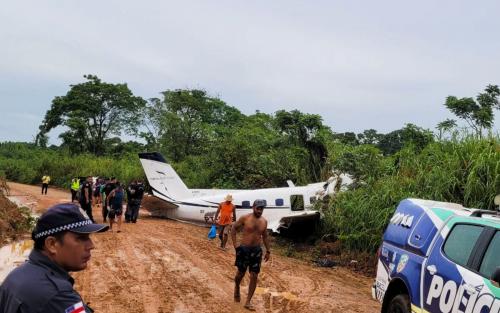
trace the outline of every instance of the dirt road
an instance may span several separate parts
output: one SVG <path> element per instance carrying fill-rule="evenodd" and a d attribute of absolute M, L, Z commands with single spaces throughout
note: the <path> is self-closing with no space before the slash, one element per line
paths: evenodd
<path fill-rule="evenodd" d="M 234 252 L 217 249 L 218 240 L 210 241 L 206 239 L 208 229 L 173 221 L 142 216 L 137 224 L 123 224 L 122 233 L 106 233 L 93 235 L 95 246 L 88 268 L 82 272 L 74 273 L 76 288 L 95 311 L 111 313 L 126 312 L 249 312 L 240 305 L 233 303 Z M 342 268 L 325 269 L 316 267 L 295 259 L 274 255 L 270 261 L 263 264 L 254 300 L 258 312 L 380 312 L 380 306 L 370 297 L 370 286 L 372 279 L 360 276 Z M 69 193 L 59 190 L 49 189 L 48 195 L 40 196 L 40 187 L 10 183 L 11 193 L 33 206 L 34 210 L 42 212 L 47 206 L 70 199 Z M 246 297 L 248 280 L 245 276 L 242 291 L 242 299 Z M 100 208 L 94 208 L 94 215 L 100 223 Z"/>

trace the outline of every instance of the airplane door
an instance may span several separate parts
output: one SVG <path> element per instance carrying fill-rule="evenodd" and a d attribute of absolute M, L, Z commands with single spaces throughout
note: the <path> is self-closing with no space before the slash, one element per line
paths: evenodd
<path fill-rule="evenodd" d="M 422 304 L 426 311 L 431 312 L 466 312 L 463 303 L 467 304 L 469 297 L 468 291 L 463 283 L 463 277 L 464 273 L 470 272 L 469 268 L 474 255 L 474 250 L 484 228 L 480 225 L 456 223 L 444 228 L 436 241 L 425 266 L 422 278 L 423 290 L 423 298 Z"/>
<path fill-rule="evenodd" d="M 294 211 L 299 211 L 304 210 L 304 196 L 302 195 L 291 195 L 290 198 L 291 210 Z"/>

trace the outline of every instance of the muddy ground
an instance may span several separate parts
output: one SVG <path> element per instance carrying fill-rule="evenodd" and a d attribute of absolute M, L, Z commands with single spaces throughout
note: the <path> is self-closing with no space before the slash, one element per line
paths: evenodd
<path fill-rule="evenodd" d="M 238 312 L 248 312 L 239 304 L 233 303 L 234 251 L 223 251 L 217 248 L 219 242 L 207 240 L 206 236 L 208 229 L 184 223 L 169 220 L 152 218 L 144 211 L 137 224 L 123 224 L 122 233 L 110 232 L 93 235 L 95 246 L 88 268 L 73 275 L 76 280 L 75 287 L 96 312 Z M 371 299 L 370 286 L 373 280 L 342 268 L 319 268 L 306 262 L 273 254 L 269 263 L 263 263 L 256 293 L 253 300 L 258 312 L 380 312 L 380 305 Z M 69 192 L 49 188 L 48 195 L 40 195 L 40 187 L 9 183 L 11 193 L 32 207 L 34 211 L 41 212 L 50 205 L 71 199 Z M 242 292 L 243 301 L 246 294 L 248 279 L 244 278 Z M 95 207 L 94 215 L 100 223 L 100 208 Z"/>

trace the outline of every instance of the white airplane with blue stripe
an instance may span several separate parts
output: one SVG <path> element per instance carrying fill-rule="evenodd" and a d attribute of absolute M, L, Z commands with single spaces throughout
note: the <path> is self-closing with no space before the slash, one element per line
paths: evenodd
<path fill-rule="evenodd" d="M 154 196 L 171 204 L 165 213 L 167 218 L 200 224 L 212 225 L 219 203 L 223 202 L 226 195 L 231 194 L 233 198 L 232 202 L 235 206 L 237 218 L 252 211 L 253 200 L 264 199 L 267 204 L 263 214 L 268 222 L 268 229 L 275 232 L 288 228 L 293 224 L 319 219 L 321 214 L 313 208 L 314 202 L 327 194 L 334 193 L 335 186 L 346 186 L 353 181 L 346 175 L 340 175 L 340 181 L 332 177 L 328 181 L 310 184 L 305 186 L 294 186 L 292 182 L 288 181 L 288 187 L 258 189 L 250 190 L 204 189 L 189 189 L 172 167 L 159 153 L 140 153 L 139 157 Z"/>

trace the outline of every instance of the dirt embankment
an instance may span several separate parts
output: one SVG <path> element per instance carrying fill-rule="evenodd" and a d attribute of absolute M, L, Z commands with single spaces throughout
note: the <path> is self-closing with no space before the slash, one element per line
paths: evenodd
<path fill-rule="evenodd" d="M 207 229 L 169 220 L 152 218 L 142 215 L 137 224 L 123 224 L 122 233 L 110 232 L 92 235 L 96 247 L 86 270 L 74 274 L 77 290 L 96 312 L 236 312 L 247 312 L 241 305 L 233 303 L 234 252 L 218 250 L 218 241 L 206 240 Z M 371 279 L 356 274 L 344 268 L 319 268 L 302 261 L 273 254 L 271 260 L 263 264 L 254 301 L 258 312 L 378 312 L 381 306 L 370 298 Z M 46 196 L 39 195 L 39 187 L 16 184 L 10 184 L 12 193 L 22 194 L 37 201 L 39 211 L 52 204 L 69 200 L 69 193 L 51 189 Z M 244 301 L 248 284 L 248 278 L 243 281 L 242 296 Z M 95 207 L 94 215 L 100 223 L 100 208 Z"/>
<path fill-rule="evenodd" d="M 10 193 L 10 189 L 6 182 L 0 176 L 0 245 L 11 240 L 15 240 L 30 230 L 32 221 L 29 210 L 26 208 L 19 209 L 17 205 L 8 199 Z"/>

